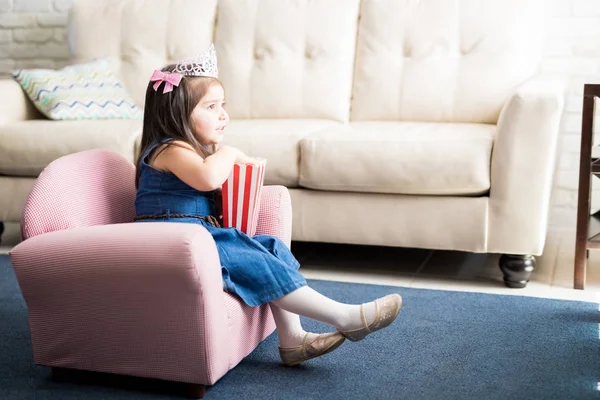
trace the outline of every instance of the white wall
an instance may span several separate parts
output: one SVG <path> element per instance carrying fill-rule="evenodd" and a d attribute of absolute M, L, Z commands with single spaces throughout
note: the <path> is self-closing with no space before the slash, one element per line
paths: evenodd
<path fill-rule="evenodd" d="M 66 38 L 67 11 L 73 0 L 0 0 L 0 76 L 7 77 L 14 68 L 60 68 L 68 63 L 69 53 Z"/>
<path fill-rule="evenodd" d="M 551 224 L 555 226 L 573 228 L 575 223 L 576 194 L 578 170 L 583 83 L 600 83 L 600 0 L 547 0 L 553 14 L 549 39 L 547 43 L 543 68 L 544 72 L 558 75 L 568 80 L 569 90 L 566 99 L 566 107 L 562 122 L 558 164 L 553 193 L 553 204 L 551 214 Z M 67 64 L 69 55 L 66 40 L 66 13 L 73 0 L 0 0 L 0 77 L 7 77 L 13 69 L 34 67 L 59 68 Z M 600 193 L 594 196 L 594 207 L 600 210 Z M 595 185 L 595 193 L 600 191 L 600 185 Z M 596 130 L 600 131 L 600 118 Z M 600 105 L 597 112 L 600 117 Z"/>
<path fill-rule="evenodd" d="M 583 87 L 584 83 L 600 83 L 600 0 L 548 0 L 553 6 L 553 19 L 547 43 L 543 65 L 544 72 L 557 74 L 569 80 L 569 88 L 565 101 L 565 110 L 562 121 L 558 165 L 554 184 L 551 223 L 556 226 L 574 228 L 579 166 L 579 154 Z M 592 203 L 594 209 L 600 209 L 600 180 L 594 179 Z M 597 114 L 596 132 L 600 132 L 600 106 L 597 106 Z M 595 142 L 600 144 L 598 136 Z"/>

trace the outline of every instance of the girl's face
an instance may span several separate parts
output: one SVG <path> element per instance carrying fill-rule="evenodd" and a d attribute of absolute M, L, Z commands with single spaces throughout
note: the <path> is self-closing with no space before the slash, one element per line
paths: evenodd
<path fill-rule="evenodd" d="M 228 114 L 224 108 L 225 104 L 224 99 L 224 92 L 223 87 L 219 84 L 213 84 L 208 89 L 206 93 L 200 100 L 192 112 L 191 119 L 191 127 L 195 136 L 202 145 L 215 145 L 221 142 L 223 138 L 225 128 L 229 122 L 229 118 Z"/>

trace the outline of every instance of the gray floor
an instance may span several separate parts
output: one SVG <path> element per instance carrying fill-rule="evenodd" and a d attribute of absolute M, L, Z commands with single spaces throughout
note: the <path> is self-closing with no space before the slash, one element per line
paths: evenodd
<path fill-rule="evenodd" d="M 509 289 L 504 286 L 502 274 L 498 266 L 499 254 L 481 254 L 451 251 L 314 243 L 293 242 L 292 249 L 302 264 L 301 270 L 308 278 L 390 285 L 408 287 L 493 293 L 600 302 L 600 252 L 592 252 L 588 264 L 586 290 L 573 290 L 573 274 L 574 232 L 554 230 L 549 233 L 543 256 L 536 257 L 536 268 L 527 287 L 523 289 Z"/>

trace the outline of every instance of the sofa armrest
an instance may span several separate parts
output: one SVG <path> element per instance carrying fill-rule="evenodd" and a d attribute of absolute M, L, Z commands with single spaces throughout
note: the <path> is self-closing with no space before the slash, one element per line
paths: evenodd
<path fill-rule="evenodd" d="M 44 118 L 36 108 L 24 92 L 20 85 L 16 81 L 9 79 L 0 79 L 0 93 L 2 94 L 0 97 L 0 124 L 4 124 L 12 122 L 34 119 L 42 119 Z"/>
<path fill-rule="evenodd" d="M 227 312 L 225 307 L 220 264 L 215 243 L 208 231 L 202 225 L 158 222 L 141 222 L 76 228 L 42 234 L 25 240 L 12 249 L 10 255 L 29 313 L 32 344 L 35 362 L 42 365 L 70 367 L 74 362 L 81 369 L 196 383 L 210 384 L 229 370 L 229 360 L 225 354 L 228 347 Z M 207 360 L 211 362 L 206 370 L 199 369 L 197 365 L 208 365 Z"/>
<path fill-rule="evenodd" d="M 498 122 L 491 163 L 491 181 L 488 232 L 488 252 L 538 255 L 542 253 L 546 235 L 549 205 L 556 160 L 556 154 L 559 128 L 564 102 L 565 87 L 564 82 L 534 78 L 520 85 L 502 109 Z"/>
<path fill-rule="evenodd" d="M 292 209 L 291 198 L 286 187 L 278 185 L 272 185 L 263 187 L 261 198 L 256 234 L 258 235 L 262 234 L 275 236 L 282 240 L 289 248 L 291 246 L 292 226 Z"/>

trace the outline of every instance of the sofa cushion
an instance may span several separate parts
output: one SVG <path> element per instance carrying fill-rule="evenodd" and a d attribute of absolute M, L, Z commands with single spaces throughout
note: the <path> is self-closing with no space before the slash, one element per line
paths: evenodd
<path fill-rule="evenodd" d="M 267 159 L 267 165 L 265 171 L 265 185 L 283 185 L 289 187 L 298 187 L 300 158 L 299 151 L 299 142 L 301 138 L 326 128 L 339 126 L 341 124 L 328 120 L 294 119 L 282 119 L 280 120 L 232 120 L 226 130 L 223 144 L 234 146 L 252 157 L 262 157 Z"/>
<path fill-rule="evenodd" d="M 65 121 L 31 120 L 0 125 L 0 175 L 7 175 L 36 177 L 52 161 L 62 156 L 77 152 L 94 148 L 103 148 L 113 150 L 133 162 L 134 140 L 141 132 L 142 120 Z"/>
<path fill-rule="evenodd" d="M 360 2 L 356 0 L 302 1 L 255 1 L 219 0 L 215 37 L 221 81 L 232 96 L 228 100 L 230 115 L 234 118 L 314 118 L 347 121 L 349 117 L 354 61 Z"/>
<path fill-rule="evenodd" d="M 71 65 L 59 70 L 37 69 L 15 71 L 14 77 L 39 111 L 49 118 L 55 120 L 106 119 L 141 119 L 143 115 L 142 109 L 136 106 L 134 101 L 124 88 L 111 61 L 107 59 L 102 59 L 90 63 Z"/>
<path fill-rule="evenodd" d="M 88 1 L 73 1 L 69 13 L 69 37 L 77 39 L 69 42 L 73 59 L 78 62 L 88 62 L 94 59 L 107 56 L 119 62 L 119 75 L 123 80 L 126 88 L 139 106 L 143 105 L 149 80 L 154 70 L 170 63 L 182 60 L 208 48 L 213 40 L 217 4 L 218 0 L 194 0 L 160 1 L 86 0 Z M 217 47 L 217 54 L 219 58 L 219 69 L 221 66 L 221 49 Z"/>
<path fill-rule="evenodd" d="M 300 142 L 300 186 L 322 190 L 427 195 L 478 195 L 487 192 L 490 187 L 490 163 L 495 125 L 484 124 L 385 122 L 362 122 L 325 129 L 305 137 Z"/>
<path fill-rule="evenodd" d="M 143 104 L 146 86 L 153 70 L 166 64 L 190 57 L 208 48 L 213 38 L 217 53 L 220 79 L 231 96 L 228 100 L 228 111 L 234 119 L 259 118 L 314 118 L 348 120 L 349 115 L 360 0 L 298 1 L 181 0 L 175 1 L 155 1 L 89 0 L 74 2 L 70 12 L 69 29 L 70 37 L 78 39 L 71 42 L 71 50 L 76 61 L 87 61 L 99 57 L 109 56 L 120 60 L 120 74 L 138 104 Z"/>
<path fill-rule="evenodd" d="M 517 86 L 537 72 L 543 53 L 548 2 L 544 0 L 506 0 L 460 1 L 433 0 L 423 1 L 396 1 L 362 0 L 357 43 L 355 70 L 353 77 L 352 121 L 394 120 L 440 122 L 496 123 L 502 107 Z"/>

